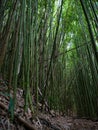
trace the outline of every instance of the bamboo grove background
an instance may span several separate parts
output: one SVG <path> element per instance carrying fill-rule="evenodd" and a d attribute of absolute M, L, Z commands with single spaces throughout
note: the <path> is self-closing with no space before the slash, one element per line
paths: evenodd
<path fill-rule="evenodd" d="M 38 109 L 38 104 L 41 103 L 44 110 L 44 104 L 46 104 L 50 110 L 54 109 L 55 110 L 61 111 L 67 114 L 69 110 L 74 112 L 81 116 L 94 117 L 98 117 L 98 4 L 97 0 L 81 0 L 79 1 L 73 0 L 13 0 L 0 0 L 0 70 L 2 74 L 4 79 L 8 81 L 8 94 L 13 89 L 13 103 L 11 107 L 15 105 L 17 88 L 19 87 L 23 89 L 24 91 L 25 107 L 24 105 L 25 112 L 30 105 L 32 112 Z M 34 101 L 32 101 L 32 94 L 34 97 Z"/>

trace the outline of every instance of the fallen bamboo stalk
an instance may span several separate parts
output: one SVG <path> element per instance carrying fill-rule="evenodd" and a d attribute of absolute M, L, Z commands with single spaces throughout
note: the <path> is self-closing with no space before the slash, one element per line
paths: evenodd
<path fill-rule="evenodd" d="M 21 117 L 14 112 L 15 118 L 17 118 L 19 122 L 20 122 L 27 128 L 29 129 L 27 130 L 37 130 L 34 126 L 30 124 Z M 6 110 L 7 111 L 8 111 L 8 107 L 1 102 L 0 103 L 0 107 Z"/>

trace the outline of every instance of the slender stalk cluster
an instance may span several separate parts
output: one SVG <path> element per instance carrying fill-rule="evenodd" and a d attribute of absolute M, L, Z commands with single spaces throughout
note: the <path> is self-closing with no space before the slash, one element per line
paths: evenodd
<path fill-rule="evenodd" d="M 39 109 L 39 102 L 43 110 L 46 108 L 49 110 L 53 109 L 59 111 L 69 114 L 71 112 L 76 113 L 81 116 L 94 117 L 98 117 L 98 64 L 98 21 L 98 2 L 90 0 L 81 0 L 77 2 L 77 4 L 75 0 L 46 0 L 22 0 L 24 1 L 16 0 L 2 0 L 0 3 L 0 73 L 2 73 L 4 79 L 8 81 L 8 94 L 13 90 L 13 107 L 16 103 L 16 98 L 17 88 L 20 87 L 24 92 L 24 102 L 25 100 L 24 110 L 26 111 L 29 106 L 34 114 L 34 111 Z"/>

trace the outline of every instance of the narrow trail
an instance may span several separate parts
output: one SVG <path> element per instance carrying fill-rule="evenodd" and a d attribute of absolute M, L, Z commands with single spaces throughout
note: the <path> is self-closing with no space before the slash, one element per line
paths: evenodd
<path fill-rule="evenodd" d="M 51 111 L 52 114 L 47 113 L 49 112 L 41 113 L 40 110 L 36 116 L 32 116 L 32 114 L 29 108 L 28 108 L 27 112 L 24 113 L 23 107 L 24 108 L 23 90 L 21 89 L 17 89 L 17 101 L 14 113 L 15 115 L 14 121 L 12 123 L 11 118 L 11 117 L 9 113 L 8 114 L 9 100 L 10 102 L 9 96 L 5 93 L 7 89 L 6 87 L 2 86 L 0 86 L 0 130 L 98 130 L 98 123 L 97 121 L 93 121 L 85 119 L 79 119 L 71 117 L 63 116 L 60 115 L 55 113 L 54 111 Z M 11 94 L 13 95 L 13 93 L 11 90 Z M 33 96 L 32 97 L 33 99 Z"/>

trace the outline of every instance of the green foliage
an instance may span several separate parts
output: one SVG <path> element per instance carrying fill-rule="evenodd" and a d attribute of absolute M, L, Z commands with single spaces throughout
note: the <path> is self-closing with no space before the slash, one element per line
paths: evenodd
<path fill-rule="evenodd" d="M 2 17 L 0 21 L 0 28 L 1 26 L 0 35 L 0 40 L 3 44 L 0 44 L 0 61 L 1 71 L 3 74 L 5 79 L 9 79 L 9 94 L 12 86 L 13 94 L 13 99 L 10 100 L 9 109 L 13 117 L 13 113 L 16 102 L 17 87 L 21 86 L 24 91 L 25 107 L 24 105 L 25 112 L 29 106 L 34 114 L 32 98 L 32 93 L 33 93 L 37 110 L 39 101 L 42 105 L 46 102 L 48 103 L 50 109 L 53 109 L 65 112 L 67 113 L 70 110 L 74 112 L 81 116 L 94 117 L 98 116 L 97 108 L 98 110 L 98 102 L 97 104 L 98 93 L 97 95 L 98 89 L 97 85 L 98 83 L 98 59 L 96 55 L 97 50 L 96 45 L 98 42 L 96 39 L 98 32 L 97 28 L 98 18 L 98 11 L 96 10 L 98 7 L 96 0 L 91 2 L 91 0 L 85 1 L 65 0 L 67 1 L 59 0 L 51 0 L 53 1 L 45 0 L 40 1 L 36 0 L 29 0 L 17 1 L 9 0 L 11 1 L 4 0 L 2 3 L 2 8 L 0 5 L 0 12 L 2 12 Z M 84 10 L 82 9 L 84 4 Z"/>

